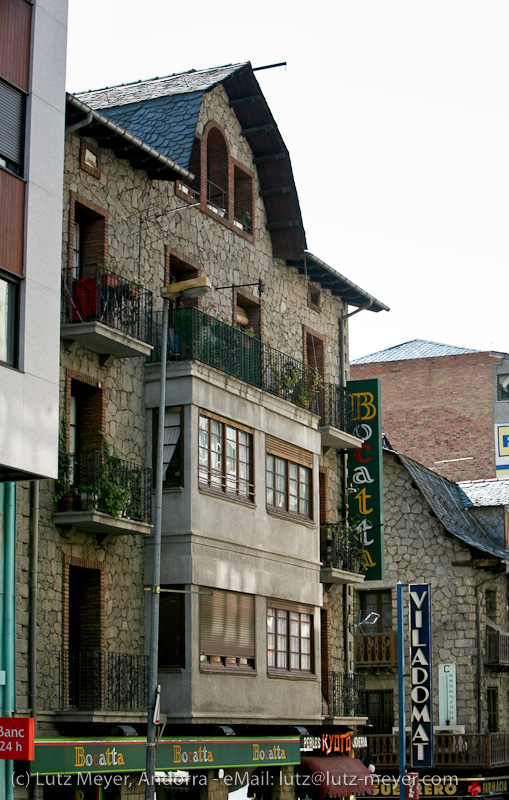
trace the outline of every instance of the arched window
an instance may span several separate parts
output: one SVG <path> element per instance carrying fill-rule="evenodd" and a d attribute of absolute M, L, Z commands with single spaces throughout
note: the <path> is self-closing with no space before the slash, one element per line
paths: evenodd
<path fill-rule="evenodd" d="M 225 139 L 219 130 L 212 128 L 207 139 L 207 202 L 221 211 L 224 211 L 224 215 L 228 215 L 228 154 Z"/>

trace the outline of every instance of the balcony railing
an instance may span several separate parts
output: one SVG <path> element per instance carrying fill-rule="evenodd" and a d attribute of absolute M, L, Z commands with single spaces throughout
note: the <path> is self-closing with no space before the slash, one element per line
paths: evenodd
<path fill-rule="evenodd" d="M 152 470 L 142 466 L 99 451 L 88 451 L 71 458 L 67 476 L 60 475 L 62 491 L 58 503 L 58 510 L 100 511 L 116 518 L 121 517 L 139 521 L 151 522 L 152 490 Z"/>
<path fill-rule="evenodd" d="M 322 424 L 329 425 L 352 433 L 358 417 L 356 399 L 341 387 L 323 383 L 317 370 L 230 325 L 193 308 L 183 308 L 178 310 L 169 329 L 168 359 L 195 359 L 249 384 L 320 415 Z M 156 320 L 155 347 L 150 356 L 150 361 L 159 361 L 161 354 L 161 317 L 158 313 Z"/>
<path fill-rule="evenodd" d="M 320 555 L 323 567 L 348 571 L 353 573 L 362 574 L 364 570 L 364 560 L 362 542 L 362 534 L 359 530 L 350 528 L 340 523 L 321 525 L 321 551 Z"/>
<path fill-rule="evenodd" d="M 81 710 L 108 711 L 146 711 L 147 703 L 147 691 L 149 660 L 148 656 L 110 653 L 102 650 L 74 651 L 64 650 L 61 657 L 60 670 L 59 700 L 61 710 L 77 709 Z"/>
<path fill-rule="evenodd" d="M 126 334 L 142 342 L 152 344 L 152 293 L 99 264 L 82 269 L 79 275 L 74 268 L 65 267 L 62 272 L 62 324 L 78 324 L 92 322 L 97 322 Z"/>
<path fill-rule="evenodd" d="M 386 668 L 394 668 L 397 664 L 397 635 L 395 631 L 383 633 L 366 633 L 365 635 L 359 634 L 355 636 L 355 664 L 357 668 L 369 668 L 373 669 Z"/>
<path fill-rule="evenodd" d="M 486 665 L 504 669 L 509 669 L 509 633 L 492 630 L 488 630 L 486 636 Z"/>
<path fill-rule="evenodd" d="M 475 768 L 488 768 L 504 767 L 509 765 L 509 734 L 496 732 L 483 734 L 473 733 L 459 734 L 439 733 L 434 736 L 434 767 Z M 399 752 L 398 733 L 386 735 L 369 735 L 367 751 L 379 767 L 397 767 L 399 763 Z M 410 736 L 406 735 L 407 763 L 410 763 Z"/>
<path fill-rule="evenodd" d="M 329 712 L 332 716 L 345 717 L 360 717 L 367 716 L 366 705 L 366 687 L 365 676 L 361 674 L 351 673 L 332 672 L 330 676 L 330 695 Z"/>

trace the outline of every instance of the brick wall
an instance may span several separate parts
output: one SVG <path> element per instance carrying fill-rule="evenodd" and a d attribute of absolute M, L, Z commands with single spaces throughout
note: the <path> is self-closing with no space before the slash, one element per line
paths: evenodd
<path fill-rule="evenodd" d="M 493 366 L 500 360 L 486 352 L 431 358 L 369 364 L 353 364 L 350 368 L 351 380 L 380 378 L 382 387 L 382 419 L 383 431 L 395 449 L 454 481 L 495 477 L 493 394 Z M 435 462 L 451 459 L 467 459 L 441 464 Z"/>

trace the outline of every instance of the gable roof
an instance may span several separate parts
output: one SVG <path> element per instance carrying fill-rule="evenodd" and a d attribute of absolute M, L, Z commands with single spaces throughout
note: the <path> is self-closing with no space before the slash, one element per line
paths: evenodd
<path fill-rule="evenodd" d="M 416 339 L 352 360 L 352 364 L 374 363 L 425 358 L 429 358 L 460 355 L 468 353 L 478 353 L 483 351 L 453 346 L 420 339 Z"/>
<path fill-rule="evenodd" d="M 329 289 L 333 295 L 338 296 L 347 304 L 375 312 L 383 310 L 390 311 L 389 307 L 371 295 L 307 250 L 300 259 L 288 259 L 287 264 L 298 268 L 299 274 L 304 275 L 311 281 L 320 283 L 323 288 Z"/>
<path fill-rule="evenodd" d="M 305 233 L 289 154 L 249 62 L 190 72 L 97 90 L 78 93 L 75 98 L 187 170 L 203 94 L 221 83 L 229 96 L 230 106 L 235 112 L 253 154 L 267 217 L 267 227 L 271 236 L 274 256 L 286 259 L 301 256 L 306 247 Z"/>
<path fill-rule="evenodd" d="M 509 506 L 509 478 L 501 479 L 495 479 L 472 481 L 463 481 L 458 484 L 461 499 L 465 508 L 493 506 Z"/>
<path fill-rule="evenodd" d="M 445 529 L 451 534 L 469 546 L 509 563 L 509 553 L 497 545 L 466 511 L 464 505 L 459 486 L 425 467 L 414 460 L 392 450 L 385 449 L 384 452 L 390 453 L 398 459 L 407 470 L 416 485 Z"/>

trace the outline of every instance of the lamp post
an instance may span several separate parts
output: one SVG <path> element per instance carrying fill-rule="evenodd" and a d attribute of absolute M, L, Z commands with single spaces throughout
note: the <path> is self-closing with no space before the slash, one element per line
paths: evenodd
<path fill-rule="evenodd" d="M 166 371 L 169 307 L 169 300 L 173 301 L 182 296 L 190 298 L 199 296 L 206 293 L 211 289 L 208 277 L 201 277 L 189 280 L 177 282 L 162 287 L 163 307 L 159 399 L 159 412 L 157 446 L 153 562 L 153 569 L 151 591 L 151 609 L 149 679 L 148 690 L 147 735 L 146 780 L 145 800 L 153 800 L 156 750 L 157 744 L 157 727 L 156 716 L 159 703 L 158 692 L 158 682 L 159 611 L 162 516 L 164 430 L 166 399 Z"/>

